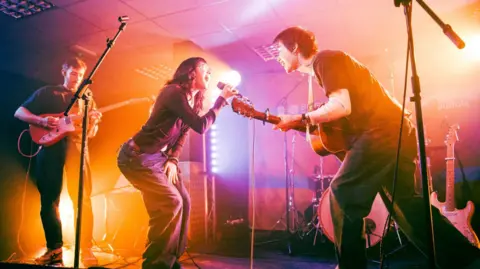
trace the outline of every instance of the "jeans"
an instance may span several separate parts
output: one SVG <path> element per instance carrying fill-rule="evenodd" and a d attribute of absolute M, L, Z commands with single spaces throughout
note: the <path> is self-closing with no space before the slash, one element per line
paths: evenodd
<path fill-rule="evenodd" d="M 42 148 L 36 159 L 36 184 L 40 194 L 41 202 L 41 211 L 40 213 L 47 244 L 47 248 L 52 249 L 63 247 L 62 226 L 59 209 L 60 198 L 63 184 L 64 169 L 67 176 L 67 189 L 74 208 L 74 226 L 76 227 L 77 208 L 78 200 L 78 189 L 80 166 L 80 155 L 81 145 L 64 139 L 51 146 Z M 86 153 L 84 172 L 84 186 L 81 231 L 81 248 L 90 248 L 92 245 L 93 223 L 93 214 L 91 201 L 92 183 L 89 157 L 87 150 Z"/>
<path fill-rule="evenodd" d="M 363 218 L 368 215 L 378 192 L 388 209 L 392 201 L 392 189 L 395 167 L 398 133 L 393 130 L 389 132 L 372 130 L 361 135 L 355 142 L 351 149 L 346 155 L 340 168 L 331 184 L 330 206 L 335 230 L 335 247 L 340 269 L 367 269 L 367 262 L 365 251 L 366 244 L 364 222 Z M 427 253 L 427 243 L 425 215 L 423 198 L 419 197 L 415 194 L 414 181 L 414 175 L 416 167 L 414 161 L 417 156 L 416 139 L 414 128 L 406 124 L 403 134 L 394 200 L 394 219 L 404 234 L 423 254 Z M 437 263 L 438 268 L 463 268 L 480 256 L 480 250 L 473 246 L 469 242 L 446 218 L 442 216 L 437 208 L 432 207 L 432 214 Z"/>
<path fill-rule="evenodd" d="M 144 260 L 142 264 L 143 269 L 155 268 L 159 269 L 166 268 L 172 268 L 178 265 L 178 258 L 182 255 L 185 250 L 187 242 L 187 230 L 190 213 L 190 197 L 181 179 L 175 184 L 169 184 L 163 166 L 167 158 L 163 152 L 151 154 L 142 153 L 134 149 L 127 142 L 121 146 L 117 160 L 117 164 L 122 173 L 133 186 L 141 192 L 143 200 L 149 216 L 149 222 L 148 241 L 143 256 Z"/>

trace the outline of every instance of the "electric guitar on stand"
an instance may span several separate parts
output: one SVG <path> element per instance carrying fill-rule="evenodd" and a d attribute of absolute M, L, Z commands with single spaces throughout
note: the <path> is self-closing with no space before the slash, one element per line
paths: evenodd
<path fill-rule="evenodd" d="M 41 117 L 53 116 L 54 117 L 59 117 L 58 126 L 53 129 L 44 128 L 36 125 L 30 124 L 29 129 L 32 140 L 37 144 L 44 146 L 50 146 L 56 143 L 62 139 L 70 133 L 74 132 L 76 130 L 75 125 L 76 122 L 81 120 L 83 116 L 78 114 L 72 114 L 64 117 L 62 112 L 57 114 L 48 114 L 38 115 Z M 145 97 L 143 98 L 138 98 L 132 99 L 114 104 L 98 109 L 99 112 L 104 113 L 124 106 L 147 101 L 155 101 L 155 97 Z"/>
<path fill-rule="evenodd" d="M 320 156 L 326 156 L 331 154 L 336 155 L 339 159 L 343 159 L 345 154 L 349 147 L 347 135 L 348 131 L 348 122 L 346 118 L 342 118 L 331 122 L 310 126 L 309 130 L 310 136 L 310 144 L 313 150 Z M 231 104 L 234 112 L 249 118 L 253 118 L 265 122 L 273 124 L 277 124 L 281 121 L 280 117 L 270 114 L 268 110 L 264 112 L 260 112 L 256 110 L 251 102 L 246 97 L 234 97 Z M 305 124 L 299 123 L 298 126 L 294 126 L 292 129 L 305 133 L 307 129 Z"/>
<path fill-rule="evenodd" d="M 435 191 L 431 193 L 431 202 L 433 206 L 437 207 L 440 211 L 473 245 L 480 247 L 480 242 L 473 229 L 471 226 L 471 219 L 474 213 L 474 205 L 472 201 L 468 201 L 464 209 L 457 209 L 455 203 L 455 192 L 454 188 L 455 180 L 455 161 L 454 146 L 458 138 L 457 131 L 460 127 L 457 125 L 451 125 L 449 129 L 445 142 L 447 150 L 446 159 L 446 196 L 444 204 L 438 201 L 438 195 Z"/>

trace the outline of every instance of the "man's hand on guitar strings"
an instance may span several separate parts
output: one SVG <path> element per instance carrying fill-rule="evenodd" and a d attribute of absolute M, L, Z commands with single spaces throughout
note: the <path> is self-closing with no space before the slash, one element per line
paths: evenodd
<path fill-rule="evenodd" d="M 53 129 L 57 127 L 58 126 L 59 118 L 50 116 L 48 116 L 43 118 L 42 118 L 39 123 L 39 125 L 45 128 L 49 129 Z"/>

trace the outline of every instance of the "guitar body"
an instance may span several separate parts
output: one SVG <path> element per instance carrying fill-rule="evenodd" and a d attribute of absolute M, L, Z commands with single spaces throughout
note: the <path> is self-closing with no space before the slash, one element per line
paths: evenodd
<path fill-rule="evenodd" d="M 460 210 L 455 208 L 453 211 L 448 211 L 446 207 L 446 203 L 439 202 L 437 192 L 432 192 L 430 196 L 431 202 L 432 205 L 439 209 L 440 213 L 448 219 L 454 226 L 458 230 L 471 242 L 471 244 L 477 247 L 480 247 L 480 242 L 473 229 L 471 225 L 471 219 L 474 213 L 474 205 L 472 201 L 468 201 L 465 208 Z"/>
<path fill-rule="evenodd" d="M 348 125 L 347 119 L 343 118 L 338 120 L 327 123 L 321 124 L 310 133 L 310 144 L 312 148 L 318 155 L 322 156 L 326 156 L 332 154 L 337 155 L 337 157 L 343 156 L 348 149 L 348 145 L 347 138 L 345 134 L 345 130 L 348 130 Z"/>
<path fill-rule="evenodd" d="M 50 146 L 56 143 L 62 139 L 70 133 L 75 132 L 75 127 L 72 120 L 69 115 L 68 117 L 63 116 L 63 112 L 58 114 L 43 114 L 38 116 L 45 117 L 50 116 L 59 118 L 58 126 L 53 129 L 49 129 L 34 125 L 30 124 L 29 129 L 32 140 L 37 144 L 45 146 Z"/>
<path fill-rule="evenodd" d="M 72 109 L 72 114 L 65 117 L 63 113 L 51 114 L 43 114 L 38 116 L 43 117 L 51 116 L 59 118 L 58 126 L 53 129 L 49 129 L 34 125 L 30 124 L 29 129 L 32 140 L 37 144 L 44 146 L 50 146 L 56 143 L 71 133 L 77 131 L 78 127 L 76 129 L 75 123 L 82 120 L 82 116 L 77 113 Z M 103 113 L 109 111 L 128 105 L 147 101 L 154 102 L 155 100 L 155 96 L 150 97 L 132 99 L 114 104 L 98 109 L 99 112 Z"/>
<path fill-rule="evenodd" d="M 471 219 L 474 213 L 474 204 L 470 201 L 468 201 L 465 208 L 460 210 L 456 208 L 455 199 L 455 157 L 454 144 L 459 140 L 457 132 L 459 128 L 458 123 L 449 127 L 448 133 L 445 140 L 446 148 L 446 184 L 445 203 L 438 202 L 438 196 L 436 192 L 431 192 L 431 203 L 439 209 L 440 213 L 446 217 L 460 233 L 466 237 L 473 246 L 480 247 L 480 244 L 479 240 L 471 226 Z"/>

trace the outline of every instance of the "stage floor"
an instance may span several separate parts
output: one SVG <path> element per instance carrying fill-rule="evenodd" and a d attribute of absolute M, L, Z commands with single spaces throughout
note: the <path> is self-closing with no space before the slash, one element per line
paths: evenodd
<path fill-rule="evenodd" d="M 278 268 L 283 269 L 334 269 L 336 265 L 336 261 L 331 252 L 318 255 L 312 255 L 312 253 L 300 253 L 296 255 L 288 255 L 281 251 L 270 248 L 258 247 L 255 251 L 253 262 L 253 268 L 270 269 Z M 190 253 L 190 256 L 184 255 L 180 260 L 185 269 L 194 269 L 198 268 L 207 269 L 245 269 L 250 268 L 250 259 L 248 253 L 244 251 L 241 253 L 237 253 L 230 255 L 232 253 L 214 254 L 207 254 L 195 252 Z M 80 262 L 80 268 L 119 268 L 132 269 L 141 268 L 141 254 L 137 252 L 122 251 L 122 254 L 112 254 L 95 246 L 94 252 L 98 260 L 98 266 L 88 266 Z M 399 255 L 396 257 L 390 258 L 384 268 L 395 269 L 405 269 L 426 268 L 425 260 L 418 257 L 412 257 L 411 253 L 408 255 Z M 26 267 L 26 264 L 33 264 L 33 256 L 23 259 L 11 260 L 6 263 L 0 264 L 2 268 L 33 268 L 31 267 Z M 72 268 L 74 263 L 74 249 L 66 247 L 64 250 L 64 263 L 51 266 L 58 268 Z M 379 264 L 372 260 L 368 268 L 379 268 Z M 40 249 L 37 253 L 41 253 Z"/>

